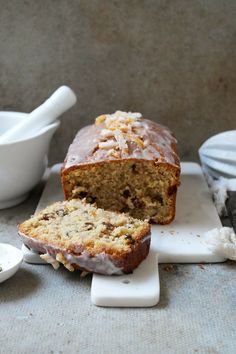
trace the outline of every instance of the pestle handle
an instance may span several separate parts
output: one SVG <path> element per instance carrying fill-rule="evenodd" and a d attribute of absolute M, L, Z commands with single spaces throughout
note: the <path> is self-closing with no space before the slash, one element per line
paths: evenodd
<path fill-rule="evenodd" d="M 37 108 L 30 113 L 27 118 L 23 120 L 5 133 L 0 137 L 0 144 L 10 143 L 13 142 L 30 137 L 40 131 L 44 127 L 50 124 L 58 118 L 62 114 L 70 108 L 76 103 L 77 99 L 75 94 L 69 87 L 65 86 L 61 86 L 42 104 Z"/>

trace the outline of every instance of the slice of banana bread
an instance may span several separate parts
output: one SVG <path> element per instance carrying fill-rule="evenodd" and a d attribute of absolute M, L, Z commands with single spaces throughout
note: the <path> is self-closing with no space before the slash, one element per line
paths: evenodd
<path fill-rule="evenodd" d="M 90 203 L 96 202 L 97 206 L 107 210 L 126 212 L 136 218 L 149 220 L 154 223 L 167 224 L 174 220 L 177 188 L 180 182 L 180 163 L 176 151 L 176 140 L 169 129 L 149 120 L 143 119 L 140 113 L 129 113 L 118 111 L 113 114 L 99 116 L 96 120 L 96 124 L 88 126 L 79 131 L 69 150 L 61 172 L 61 177 L 64 194 L 66 199 L 77 198 L 85 198 Z"/>
<path fill-rule="evenodd" d="M 18 226 L 18 231 L 25 245 L 37 252 L 41 253 L 41 257 L 56 268 L 62 263 L 68 270 L 73 271 L 77 269 L 103 274 L 120 274 L 132 272 L 146 257 L 149 251 L 150 245 L 150 225 L 145 221 L 138 220 L 126 215 L 99 209 L 95 206 L 78 199 L 74 199 L 67 201 L 54 203 Z"/>

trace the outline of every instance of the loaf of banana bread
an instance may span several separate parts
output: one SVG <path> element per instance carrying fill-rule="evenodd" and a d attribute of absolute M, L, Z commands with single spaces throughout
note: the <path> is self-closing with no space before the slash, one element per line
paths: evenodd
<path fill-rule="evenodd" d="M 76 198 L 85 199 L 91 203 L 96 202 L 97 206 L 108 210 L 125 212 L 136 218 L 149 220 L 150 222 L 164 224 L 170 223 L 174 218 L 175 214 L 176 196 L 177 188 L 180 182 L 180 163 L 176 151 L 176 139 L 168 128 L 149 120 L 143 119 L 140 113 L 129 113 L 118 111 L 113 114 L 102 115 L 97 118 L 95 124 L 85 127 L 79 131 L 70 147 L 61 172 L 61 177 L 64 194 L 66 199 Z"/>
<path fill-rule="evenodd" d="M 148 222 L 135 219 L 127 215 L 114 212 L 106 211 L 99 209 L 95 206 L 78 199 L 73 199 L 69 201 L 57 202 L 46 208 L 18 226 L 18 232 L 26 246 L 33 250 L 38 252 L 45 261 L 52 264 L 54 268 L 57 268 L 61 262 L 68 270 L 73 271 L 77 269 L 108 275 L 130 273 L 145 259 L 148 254 L 150 246 L 150 226 Z"/>

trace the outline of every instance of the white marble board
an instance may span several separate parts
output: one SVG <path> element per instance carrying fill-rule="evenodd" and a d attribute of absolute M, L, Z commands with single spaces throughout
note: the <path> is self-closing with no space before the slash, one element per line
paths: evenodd
<path fill-rule="evenodd" d="M 209 251 L 204 241 L 204 233 L 209 230 L 216 227 L 220 227 L 221 223 L 202 173 L 200 166 L 195 163 L 187 162 L 181 164 L 181 185 L 178 191 L 175 221 L 168 225 L 152 225 L 152 237 L 150 254 L 147 258 L 132 274 L 121 276 L 111 276 L 93 275 L 91 290 L 91 299 L 94 304 L 100 306 L 125 307 L 148 307 L 156 305 L 159 301 L 160 289 L 157 258 L 160 263 L 190 263 L 221 262 L 225 260 Z M 57 164 L 52 167 L 50 175 L 36 210 L 39 211 L 54 201 L 63 200 L 63 196 L 60 182 L 59 173 L 61 165 Z M 23 247 L 25 255 L 25 261 L 32 263 L 42 263 L 41 259 L 37 255 Z"/>

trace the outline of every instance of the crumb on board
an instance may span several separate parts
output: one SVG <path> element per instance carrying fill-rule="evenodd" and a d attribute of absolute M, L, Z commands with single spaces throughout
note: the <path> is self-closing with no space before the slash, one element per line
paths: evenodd
<path fill-rule="evenodd" d="M 174 266 L 170 264 L 167 264 L 164 268 L 165 271 L 170 272 L 174 269 Z"/>
<path fill-rule="evenodd" d="M 201 270 L 205 270 L 205 268 L 201 262 L 199 265 L 198 263 L 198 265 Z"/>
<path fill-rule="evenodd" d="M 86 271 L 81 271 L 80 276 L 82 278 L 86 277 L 87 275 L 92 274 L 90 272 Z"/>

